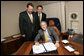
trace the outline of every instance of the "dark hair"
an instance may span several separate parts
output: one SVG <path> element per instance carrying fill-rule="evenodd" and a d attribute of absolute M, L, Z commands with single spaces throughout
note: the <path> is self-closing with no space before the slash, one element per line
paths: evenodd
<path fill-rule="evenodd" d="M 38 5 L 37 8 L 37 10 L 39 6 L 40 7 L 43 9 L 43 6 L 42 5 Z"/>
<path fill-rule="evenodd" d="M 33 7 L 34 7 L 32 3 L 27 3 L 27 7 L 28 9 L 29 5 Z"/>

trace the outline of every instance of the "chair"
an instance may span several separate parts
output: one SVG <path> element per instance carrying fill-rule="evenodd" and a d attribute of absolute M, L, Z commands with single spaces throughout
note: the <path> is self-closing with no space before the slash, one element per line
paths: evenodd
<path fill-rule="evenodd" d="M 49 26 L 49 20 L 53 20 L 55 24 L 55 25 L 60 32 L 61 32 L 61 26 L 60 22 L 58 18 L 46 18 L 47 25 Z"/>
<path fill-rule="evenodd" d="M 61 28 L 60 23 L 58 18 L 47 18 L 46 21 L 47 21 L 48 27 L 53 27 L 58 36 L 60 36 L 61 32 Z"/>

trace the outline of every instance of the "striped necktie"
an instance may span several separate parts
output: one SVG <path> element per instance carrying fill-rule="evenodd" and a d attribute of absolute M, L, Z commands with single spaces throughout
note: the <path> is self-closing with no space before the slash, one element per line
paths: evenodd
<path fill-rule="evenodd" d="M 44 31 L 45 39 L 46 42 L 48 42 L 48 37 L 46 31 Z"/>
<path fill-rule="evenodd" d="M 29 14 L 29 16 L 31 20 L 32 24 L 33 23 L 33 19 L 32 14 Z"/>
<path fill-rule="evenodd" d="M 39 18 L 41 23 L 41 17 L 39 13 Z"/>

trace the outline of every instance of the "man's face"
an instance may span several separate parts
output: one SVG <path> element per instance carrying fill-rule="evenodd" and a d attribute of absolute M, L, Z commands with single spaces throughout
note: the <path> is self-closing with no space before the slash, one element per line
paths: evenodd
<path fill-rule="evenodd" d="M 33 7 L 29 5 L 28 9 L 27 7 L 28 13 L 30 13 L 30 15 L 33 11 Z"/>
<path fill-rule="evenodd" d="M 42 13 L 42 8 L 40 7 L 38 7 L 37 11 L 39 12 L 37 13 Z"/>
<path fill-rule="evenodd" d="M 47 28 L 47 24 L 44 22 L 41 23 L 41 28 L 44 30 L 48 29 Z"/>

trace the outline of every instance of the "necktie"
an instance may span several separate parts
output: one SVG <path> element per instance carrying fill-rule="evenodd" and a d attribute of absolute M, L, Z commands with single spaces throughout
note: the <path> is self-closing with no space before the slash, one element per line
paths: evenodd
<path fill-rule="evenodd" d="M 32 24 L 33 22 L 32 14 L 29 15 L 29 16 L 31 20 Z"/>
<path fill-rule="evenodd" d="M 46 31 L 44 31 L 45 39 L 46 42 L 48 42 L 48 37 Z"/>
<path fill-rule="evenodd" d="M 41 17 L 39 13 L 39 18 L 41 23 Z"/>

